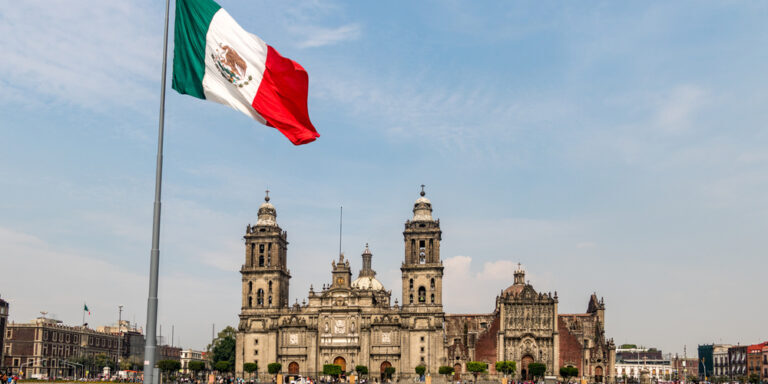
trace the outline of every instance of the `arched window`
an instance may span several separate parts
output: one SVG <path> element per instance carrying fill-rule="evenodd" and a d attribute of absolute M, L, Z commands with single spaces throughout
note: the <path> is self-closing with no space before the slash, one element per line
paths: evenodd
<path fill-rule="evenodd" d="M 252 307 L 252 296 L 249 296 L 248 299 L 248 307 Z"/>
<path fill-rule="evenodd" d="M 263 289 L 259 288 L 257 292 L 257 305 L 259 306 L 263 306 L 264 302 L 264 293 Z"/>
<path fill-rule="evenodd" d="M 267 266 L 271 266 L 271 254 L 269 254 L 268 257 L 267 262 Z"/>
<path fill-rule="evenodd" d="M 254 283 L 250 282 L 248 284 L 248 292 L 250 293 L 252 292 L 253 284 Z"/>
<path fill-rule="evenodd" d="M 426 302 L 426 291 L 425 287 L 421 286 L 420 286 L 418 290 L 418 298 L 420 303 L 422 303 Z"/>
<path fill-rule="evenodd" d="M 270 305 L 271 307 L 272 303 L 272 297 L 271 294 L 268 298 L 268 305 Z"/>
<path fill-rule="evenodd" d="M 414 280 L 412 279 L 410 279 L 409 282 L 409 288 L 412 289 L 413 289 L 414 284 Z"/>
<path fill-rule="evenodd" d="M 412 304 L 413 304 L 414 300 L 413 302 L 413 295 L 412 293 L 409 297 L 409 303 Z"/>
<path fill-rule="evenodd" d="M 435 280 L 433 277 L 430 281 L 430 288 L 433 289 L 435 288 Z"/>
<path fill-rule="evenodd" d="M 431 303 L 434 304 L 435 302 L 435 298 L 434 294 L 431 294 L 430 297 Z"/>
<path fill-rule="evenodd" d="M 271 294 L 272 290 L 272 284 L 273 284 L 271 280 L 268 283 L 268 290 Z"/>
<path fill-rule="evenodd" d="M 261 255 L 259 257 L 259 267 L 264 267 L 264 257 L 265 256 Z"/>

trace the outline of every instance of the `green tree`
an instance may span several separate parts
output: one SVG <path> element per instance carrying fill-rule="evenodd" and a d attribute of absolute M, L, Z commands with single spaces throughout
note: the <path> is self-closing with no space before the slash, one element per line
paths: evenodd
<path fill-rule="evenodd" d="M 528 367 L 528 369 L 531 375 L 534 379 L 543 377 L 546 371 L 546 365 L 543 363 L 530 363 Z"/>
<path fill-rule="evenodd" d="M 208 347 L 208 350 L 211 354 L 213 367 L 218 370 L 217 362 L 225 361 L 228 363 L 228 368 L 222 372 L 229 372 L 235 364 L 236 332 L 235 328 L 228 326 L 222 330 Z"/>
<path fill-rule="evenodd" d="M 481 373 L 486 372 L 488 366 L 487 363 L 478 361 L 469 361 L 471 362 L 467 362 L 467 370 L 473 374 L 475 382 L 477 381 L 477 376 Z"/>
<path fill-rule="evenodd" d="M 232 365 L 228 362 L 230 361 L 223 360 L 219 361 L 214 364 L 214 369 L 222 373 L 226 372 L 230 372 Z"/>
<path fill-rule="evenodd" d="M 172 373 L 178 372 L 181 367 L 180 361 L 174 360 L 161 360 L 156 363 L 158 368 L 166 378 L 170 378 L 174 374 Z"/>
<path fill-rule="evenodd" d="M 748 382 L 754 384 L 758 384 L 760 381 L 760 377 L 758 374 L 754 374 L 754 373 L 749 375 Z"/>
<path fill-rule="evenodd" d="M 565 367 L 561 367 L 559 371 L 560 375 L 563 379 L 563 381 L 568 382 L 571 377 L 575 377 L 578 376 L 578 368 L 576 368 L 572 366 L 567 366 Z"/>
<path fill-rule="evenodd" d="M 445 375 L 446 377 L 454 373 L 454 371 L 453 367 L 449 366 L 440 366 L 438 370 L 438 373 L 441 375 Z"/>
<path fill-rule="evenodd" d="M 423 376 L 426 371 L 426 367 L 424 365 L 420 365 L 415 367 L 415 371 L 420 377 Z"/>
<path fill-rule="evenodd" d="M 281 372 L 282 368 L 282 364 L 277 362 L 272 363 L 268 364 L 267 368 L 269 373 L 275 375 L 279 374 Z"/>
<path fill-rule="evenodd" d="M 367 366 L 361 365 L 357 365 L 355 368 L 355 370 L 358 374 L 359 376 L 366 375 L 368 374 L 368 370 Z"/>
<path fill-rule="evenodd" d="M 396 371 L 395 367 L 390 367 L 392 366 L 385 368 L 384 373 L 385 378 L 390 379 L 392 378 Z"/>
<path fill-rule="evenodd" d="M 101 353 L 94 356 L 93 360 L 93 364 L 98 370 L 102 370 L 104 367 L 108 367 L 112 370 L 116 369 L 115 368 L 115 361 L 106 354 Z"/>
<path fill-rule="evenodd" d="M 516 370 L 516 362 L 514 361 L 499 361 L 495 363 L 495 368 L 497 372 L 501 372 L 507 375 L 513 374 Z"/>
<path fill-rule="evenodd" d="M 198 373 L 202 371 L 205 369 L 205 363 L 202 361 L 190 361 L 188 364 L 187 368 L 193 373 L 194 377 L 196 377 L 200 374 Z"/>
<path fill-rule="evenodd" d="M 325 364 L 323 367 L 323 374 L 331 376 L 337 377 L 342 374 L 341 366 L 336 364 Z"/>
<path fill-rule="evenodd" d="M 258 364 L 255 362 L 249 362 L 243 364 L 243 370 L 248 373 L 251 374 L 256 371 L 257 371 L 258 367 Z"/>

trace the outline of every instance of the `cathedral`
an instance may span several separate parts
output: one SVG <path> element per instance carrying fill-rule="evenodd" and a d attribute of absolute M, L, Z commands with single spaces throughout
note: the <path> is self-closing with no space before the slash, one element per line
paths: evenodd
<path fill-rule="evenodd" d="M 312 286 L 303 304 L 289 304 L 289 282 L 291 277 L 287 262 L 287 234 L 276 222 L 277 213 L 268 195 L 259 209 L 256 225 L 247 225 L 245 236 L 245 262 L 242 267 L 242 304 L 236 344 L 236 374 L 243 375 L 243 363 L 257 362 L 259 373 L 266 373 L 268 363 L 281 362 L 284 374 L 320 375 L 325 364 L 337 364 L 347 373 L 361 365 L 368 368 L 370 377 L 382 377 L 387 368 L 394 368 L 396 378 L 413 378 L 417 366 L 425 366 L 429 374 L 437 375 L 439 366 L 453 366 L 457 378 L 467 374 L 466 363 L 470 361 L 486 361 L 492 374 L 495 361 L 510 360 L 517 363 L 516 379 L 529 379 L 528 365 L 534 362 L 546 364 L 546 376 L 557 376 L 561 366 L 573 366 L 579 370 L 579 376 L 591 382 L 614 382 L 615 346 L 604 334 L 604 302 L 594 294 L 590 297 L 586 313 L 557 314 L 558 294 L 538 292 L 525 279 L 525 272 L 519 265 L 513 276 L 513 284 L 499 293 L 493 312 L 482 314 L 445 314 L 442 303 L 443 267 L 440 251 L 442 233 L 439 220 L 434 219 L 432 205 L 423 190 L 414 204 L 412 219 L 405 221 L 402 272 L 402 298 L 392 300 L 391 294 L 376 277 L 372 264 L 372 253 L 367 244 L 362 254 L 362 266 L 355 279 L 348 259 L 343 254 L 331 262 L 331 280 L 316 291 Z"/>

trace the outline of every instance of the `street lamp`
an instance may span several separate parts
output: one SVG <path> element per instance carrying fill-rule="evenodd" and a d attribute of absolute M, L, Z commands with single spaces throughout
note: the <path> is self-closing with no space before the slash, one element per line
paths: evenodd
<path fill-rule="evenodd" d="M 120 368 L 121 346 L 122 336 L 121 321 L 121 317 L 123 306 L 124 305 L 118 305 L 119 309 L 118 328 L 118 340 L 117 361 L 117 371 L 119 375 Z"/>

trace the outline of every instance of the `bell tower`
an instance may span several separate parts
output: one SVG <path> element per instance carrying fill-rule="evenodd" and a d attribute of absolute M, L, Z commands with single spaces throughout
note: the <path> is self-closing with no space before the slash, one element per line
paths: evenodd
<path fill-rule="evenodd" d="M 276 221 L 276 209 L 270 202 L 269 191 L 266 191 L 265 202 L 259 207 L 257 223 L 253 226 L 247 225 L 245 236 L 245 262 L 241 268 L 242 282 L 242 312 L 244 313 L 252 310 L 287 307 L 289 298 L 289 288 L 290 272 L 287 268 L 286 258 L 287 254 L 287 233 L 280 228 Z"/>
<path fill-rule="evenodd" d="M 405 223 L 404 237 L 405 247 L 405 254 L 404 261 L 401 267 L 402 277 L 402 302 L 404 307 L 409 306 L 419 307 L 442 311 L 442 287 L 443 267 L 440 255 L 441 230 L 439 220 L 433 219 L 431 201 L 425 197 L 424 184 L 419 196 L 415 203 L 413 210 L 413 218 Z"/>

